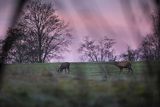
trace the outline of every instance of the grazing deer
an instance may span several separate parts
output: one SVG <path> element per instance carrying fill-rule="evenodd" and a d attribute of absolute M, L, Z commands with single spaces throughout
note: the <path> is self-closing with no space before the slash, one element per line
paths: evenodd
<path fill-rule="evenodd" d="M 58 69 L 57 73 L 58 72 L 62 72 L 64 69 L 66 74 L 68 72 L 69 74 L 69 70 L 70 64 L 71 63 L 65 62 L 63 63 L 62 63 Z"/>
<path fill-rule="evenodd" d="M 133 71 L 132 66 L 130 61 L 123 61 L 119 62 L 114 62 L 114 65 L 118 67 L 120 70 L 120 74 L 122 70 L 123 72 L 123 68 L 127 68 L 128 70 L 128 72 L 132 72 L 133 74 Z"/>

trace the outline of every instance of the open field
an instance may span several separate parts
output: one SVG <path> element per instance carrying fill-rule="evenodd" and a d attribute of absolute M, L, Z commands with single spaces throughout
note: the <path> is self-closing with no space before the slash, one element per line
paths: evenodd
<path fill-rule="evenodd" d="M 37 64 L 23 64 L 7 65 L 5 70 L 5 74 L 3 87 L 0 94 L 0 107 L 13 107 L 13 105 L 17 107 L 78 107 L 109 107 L 121 107 L 119 106 L 128 107 L 133 107 L 137 106 L 146 107 L 150 104 L 149 100 L 154 98 L 151 104 L 155 105 L 158 104 L 158 100 L 157 88 L 154 82 L 148 86 L 145 80 L 145 73 L 147 70 L 146 64 L 142 62 L 134 62 L 133 65 L 134 74 L 128 73 L 126 69 L 120 74 L 118 68 L 111 64 L 107 63 L 71 63 L 70 70 L 71 74 L 59 73 L 56 72 L 58 68 L 59 63 Z M 152 68 L 157 69 L 159 64 L 153 62 Z M 107 80 L 106 78 L 104 82 L 104 70 L 107 75 Z"/>
<path fill-rule="evenodd" d="M 117 77 L 123 76 L 127 77 L 128 73 L 127 69 L 124 69 L 122 73 L 120 74 L 118 73 L 120 73 L 118 68 L 112 64 L 108 63 L 71 63 L 70 70 L 71 74 L 67 76 L 75 76 L 77 72 L 83 72 L 88 79 L 94 79 L 96 80 L 102 78 L 104 74 L 103 73 L 104 70 L 108 75 L 108 78 L 114 77 L 115 78 L 114 76 L 119 76 Z M 47 64 L 19 64 L 7 65 L 5 70 L 7 75 L 14 75 L 18 74 L 20 75 L 22 74 L 38 76 L 40 74 L 46 73 L 48 72 L 53 74 L 57 74 L 57 70 L 59 65 L 61 64 L 57 63 L 49 63 Z M 146 64 L 142 62 L 136 62 L 138 63 L 134 63 L 133 62 L 132 67 L 134 71 L 134 73 L 133 75 L 137 76 L 142 74 L 142 72 L 147 70 Z"/>

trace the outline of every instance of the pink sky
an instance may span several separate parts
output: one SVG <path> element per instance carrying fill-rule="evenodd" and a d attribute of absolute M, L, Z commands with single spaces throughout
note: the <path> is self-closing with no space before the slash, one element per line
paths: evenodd
<path fill-rule="evenodd" d="M 71 51 L 71 54 L 68 54 L 72 62 L 78 60 L 77 57 L 78 53 L 76 50 L 81 42 L 84 36 L 90 36 L 94 39 L 101 39 L 102 37 L 107 35 L 109 37 L 115 39 L 116 43 L 114 47 L 115 51 L 115 54 L 119 54 L 125 51 L 126 51 L 128 45 L 129 46 L 133 49 L 136 49 L 140 43 L 142 38 L 143 37 L 147 34 L 151 32 L 151 25 L 150 21 L 146 19 L 141 9 L 138 1 L 141 1 L 139 0 L 131 0 L 133 12 L 135 17 L 136 23 L 132 23 L 135 25 L 130 25 L 132 29 L 132 27 L 137 27 L 134 29 L 138 29 L 140 31 L 140 35 L 137 35 L 137 32 L 133 31 L 132 33 L 124 15 L 124 11 L 122 9 L 120 2 L 120 0 L 57 0 L 56 2 L 59 15 L 63 17 L 66 21 L 70 22 L 71 26 L 74 30 L 75 43 L 73 42 L 74 45 L 72 46 L 74 50 Z M 142 1 L 146 1 L 148 0 L 144 0 Z"/>
<path fill-rule="evenodd" d="M 77 51 L 78 47 L 79 47 L 81 42 L 85 36 L 89 36 L 94 39 L 100 39 L 104 36 L 107 36 L 111 38 L 115 39 L 116 43 L 114 47 L 115 51 L 115 54 L 119 54 L 123 52 L 128 48 L 125 47 L 129 46 L 134 49 L 137 48 L 141 40 L 140 38 L 145 36 L 146 34 L 151 32 L 151 25 L 150 21 L 146 19 L 138 3 L 139 0 L 130 0 L 132 3 L 132 7 L 133 11 L 136 21 L 137 22 L 133 25 L 129 25 L 132 27 L 129 27 L 125 17 L 120 2 L 120 0 L 47 0 L 50 2 L 55 2 L 56 4 L 57 14 L 66 21 L 70 23 L 70 27 L 74 30 L 73 31 L 72 33 L 74 38 L 72 44 L 70 47 L 70 53 L 66 53 L 68 57 L 63 60 L 64 61 L 80 61 L 79 57 L 79 53 Z M 8 24 L 9 24 L 9 19 L 11 15 L 13 8 L 13 7 L 9 1 L 7 6 L 2 6 L 6 8 L 4 8 L 0 10 L 0 22 L 0 36 L 4 35 L 5 32 Z M 137 29 L 137 25 L 139 30 L 141 35 L 137 36 L 137 32 L 131 32 L 130 28 L 136 27 L 134 25 L 135 24 Z M 140 0 L 143 1 L 151 1 L 149 0 Z"/>
<path fill-rule="evenodd" d="M 0 38 L 4 38 L 6 33 L 7 28 L 8 28 L 14 12 L 15 3 L 13 3 L 17 0 L 0 0 Z"/>

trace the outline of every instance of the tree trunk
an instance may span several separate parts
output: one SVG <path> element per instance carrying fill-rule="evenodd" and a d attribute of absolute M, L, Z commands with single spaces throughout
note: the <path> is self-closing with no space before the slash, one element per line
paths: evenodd
<path fill-rule="evenodd" d="M 38 47 L 38 63 L 42 63 L 42 53 L 41 46 L 42 48 L 41 38 L 41 34 L 39 34 L 38 37 L 38 44 L 39 42 Z"/>

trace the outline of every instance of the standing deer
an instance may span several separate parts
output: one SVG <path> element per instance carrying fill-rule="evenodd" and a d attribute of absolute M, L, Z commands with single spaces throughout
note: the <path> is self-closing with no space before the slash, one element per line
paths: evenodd
<path fill-rule="evenodd" d="M 122 70 L 123 72 L 123 68 L 127 68 L 128 70 L 128 72 L 132 72 L 133 74 L 133 71 L 132 66 L 130 61 L 123 61 L 119 62 L 114 62 L 114 65 L 118 67 L 120 70 L 120 74 Z"/>
<path fill-rule="evenodd" d="M 69 74 L 69 70 L 70 64 L 71 63 L 65 62 L 61 64 L 60 67 L 59 67 L 57 72 L 63 72 L 64 69 L 66 74 L 68 72 Z"/>

